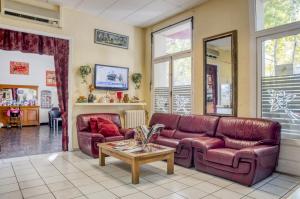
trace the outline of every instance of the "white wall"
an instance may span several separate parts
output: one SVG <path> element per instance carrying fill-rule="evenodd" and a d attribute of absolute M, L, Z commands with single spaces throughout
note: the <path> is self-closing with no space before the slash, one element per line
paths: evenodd
<path fill-rule="evenodd" d="M 27 53 L 23 53 L 15 51 L 6 51 L 0 50 L 0 84 L 4 84 L 27 85 L 31 85 L 38 86 L 38 102 L 39 106 L 41 97 L 40 94 L 41 90 L 50 90 L 52 93 L 52 102 L 53 106 L 58 106 L 58 102 L 57 91 L 56 87 L 46 87 L 46 70 L 54 70 L 54 60 L 53 56 L 42 55 Z M 10 74 L 10 61 L 26 62 L 29 63 L 29 75 L 14 75 Z M 48 109 L 40 109 L 40 123 L 48 122 Z"/>

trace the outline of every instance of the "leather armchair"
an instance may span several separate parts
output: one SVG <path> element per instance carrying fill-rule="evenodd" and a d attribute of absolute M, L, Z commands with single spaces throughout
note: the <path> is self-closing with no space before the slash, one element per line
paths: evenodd
<path fill-rule="evenodd" d="M 195 140 L 191 143 L 194 148 L 194 163 L 197 170 L 202 171 L 216 175 L 250 186 L 272 174 L 276 167 L 279 153 L 280 135 L 281 126 L 278 122 L 274 122 L 269 120 L 244 118 L 225 117 L 220 119 L 216 133 L 216 138 L 214 138 L 203 140 Z"/>
<path fill-rule="evenodd" d="M 109 113 L 96 113 L 94 114 L 82 114 L 77 116 L 77 123 L 76 121 L 77 129 L 77 135 L 79 147 L 81 151 L 95 158 L 99 157 L 99 149 L 97 145 L 99 143 L 115 141 L 118 141 L 126 139 L 131 139 L 134 137 L 134 133 L 133 129 L 126 129 L 122 128 L 121 123 L 120 116 L 119 114 Z M 121 132 L 121 136 L 108 137 L 104 137 L 102 134 L 98 133 L 92 133 L 90 128 L 89 125 L 89 121 L 91 117 L 102 117 L 106 119 L 111 120 L 119 129 L 120 134 Z"/>

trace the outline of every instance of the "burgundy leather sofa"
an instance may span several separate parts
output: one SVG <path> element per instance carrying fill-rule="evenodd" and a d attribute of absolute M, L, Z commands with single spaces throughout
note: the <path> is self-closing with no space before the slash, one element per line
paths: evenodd
<path fill-rule="evenodd" d="M 171 147 L 176 148 L 175 157 L 175 163 L 182 166 L 187 167 L 191 167 L 193 164 L 193 152 L 191 139 L 204 137 L 205 136 L 213 136 L 218 122 L 219 117 L 209 116 L 192 115 L 190 116 L 183 116 L 171 114 L 159 113 L 155 113 L 152 117 L 149 125 L 151 126 L 158 123 L 166 125 L 165 127 L 157 138 L 154 142 L 158 144 Z"/>
<path fill-rule="evenodd" d="M 77 134 L 79 147 L 81 151 L 95 158 L 99 156 L 99 150 L 97 144 L 98 143 L 108 142 L 113 141 L 117 141 L 127 139 L 132 139 L 134 136 L 134 131 L 131 129 L 125 129 L 121 127 L 121 123 L 120 116 L 119 114 L 109 113 L 96 113 L 94 114 L 81 114 L 77 116 Z M 91 117 L 96 117 L 94 118 L 101 117 L 110 120 L 115 124 L 116 124 L 119 129 L 121 136 L 105 137 L 102 134 L 98 133 L 92 133 L 90 128 L 89 123 Z"/>
<path fill-rule="evenodd" d="M 159 113 L 154 113 L 150 122 L 150 126 L 158 123 L 165 124 L 165 128 L 154 142 L 166 146 L 176 148 L 175 159 L 175 163 L 187 167 L 194 165 L 197 170 L 205 172 L 250 186 L 271 175 L 277 164 L 279 152 L 281 127 L 279 123 L 268 120 L 260 119 L 229 117 L 200 116 L 200 115 L 183 116 Z"/>
<path fill-rule="evenodd" d="M 276 167 L 278 159 L 280 143 L 280 135 L 281 127 L 279 123 L 268 120 L 260 119 L 241 118 L 229 117 L 222 117 L 219 121 L 216 133 L 216 137 L 204 140 L 199 139 L 195 139 L 191 142 L 194 149 L 194 163 L 197 170 L 205 172 L 235 181 L 245 185 L 250 186 L 256 183 L 272 174 Z"/>

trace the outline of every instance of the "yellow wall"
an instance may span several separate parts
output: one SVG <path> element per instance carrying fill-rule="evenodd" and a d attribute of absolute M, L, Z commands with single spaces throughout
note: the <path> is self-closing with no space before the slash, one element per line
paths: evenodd
<path fill-rule="evenodd" d="M 72 102 L 75 102 L 78 95 L 83 95 L 87 96 L 88 92 L 87 85 L 81 85 L 81 79 L 78 73 L 78 66 L 85 64 L 89 64 L 93 67 L 95 63 L 120 66 L 130 67 L 130 73 L 135 72 L 142 72 L 144 63 L 144 32 L 142 29 L 127 25 L 123 23 L 117 23 L 97 17 L 92 16 L 73 10 L 67 9 L 63 9 L 63 28 L 59 29 L 42 25 L 22 21 L 0 16 L 0 27 L 6 27 L 5 25 L 13 26 L 19 28 L 27 30 L 39 31 L 47 33 L 56 34 L 61 36 L 70 38 L 72 43 L 71 48 L 70 73 L 71 75 L 71 90 L 69 91 L 73 96 Z M 129 36 L 129 50 L 96 44 L 94 44 L 94 29 L 96 28 L 122 34 Z M 90 111 L 84 108 L 76 107 L 71 104 L 69 108 L 73 108 L 73 147 L 78 148 L 75 124 L 75 118 L 78 113 Z M 130 79 L 129 91 L 130 97 L 136 94 L 134 87 Z M 101 112 L 100 108 L 93 107 L 93 111 Z M 97 91 L 97 95 L 102 95 L 106 92 Z M 143 90 L 138 91 L 139 96 L 143 96 Z M 92 76 L 90 76 L 89 83 L 92 79 Z M 111 110 L 103 110 L 109 112 Z"/>
<path fill-rule="evenodd" d="M 255 66 L 250 66 L 249 63 L 250 28 L 249 19 L 249 5 L 247 0 L 209 0 L 209 1 L 197 7 L 170 18 L 146 29 L 146 41 L 145 74 L 147 74 L 146 92 L 150 90 L 149 86 L 151 77 L 151 46 L 150 39 L 151 32 L 158 30 L 162 28 L 191 17 L 194 17 L 193 46 L 193 61 L 194 65 L 193 72 L 193 87 L 194 95 L 193 99 L 194 113 L 199 114 L 203 114 L 203 39 L 215 35 L 233 30 L 238 30 L 238 116 L 255 116 L 255 96 L 248 97 L 251 93 L 255 93 L 255 87 L 251 86 L 255 80 L 252 75 L 255 70 Z M 148 96 L 147 98 L 148 108 L 150 111 L 151 97 L 150 92 L 147 92 Z"/>

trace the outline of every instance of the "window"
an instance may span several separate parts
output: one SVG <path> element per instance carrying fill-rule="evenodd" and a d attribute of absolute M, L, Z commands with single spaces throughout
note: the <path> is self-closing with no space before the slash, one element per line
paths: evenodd
<path fill-rule="evenodd" d="M 190 19 L 157 32 L 153 33 L 153 81 L 152 86 L 153 106 L 154 112 L 158 112 L 182 114 L 190 114 L 192 109 L 192 36 L 192 20 Z"/>
<path fill-rule="evenodd" d="M 282 133 L 284 133 L 293 136 L 299 135 L 300 121 L 300 33 L 295 35 L 284 36 L 278 35 L 278 38 L 268 39 L 262 42 L 262 48 L 261 95 L 261 115 L 263 118 L 267 118 L 275 120 L 281 123 L 282 127 Z"/>
<path fill-rule="evenodd" d="M 300 0 L 256 0 L 256 29 L 258 30 L 262 30 L 272 28 L 283 25 L 295 22 L 300 21 Z"/>
<path fill-rule="evenodd" d="M 300 136 L 300 55 L 300 0 L 256 0 L 256 12 L 257 30 L 267 29 L 262 34 L 258 34 L 257 39 L 257 56 L 259 73 L 258 80 L 258 115 L 264 118 L 271 119 L 279 122 L 282 127 L 282 133 L 284 137 L 299 138 Z M 287 24 L 296 22 L 292 28 Z M 274 30 L 267 30 L 272 27 Z"/>

